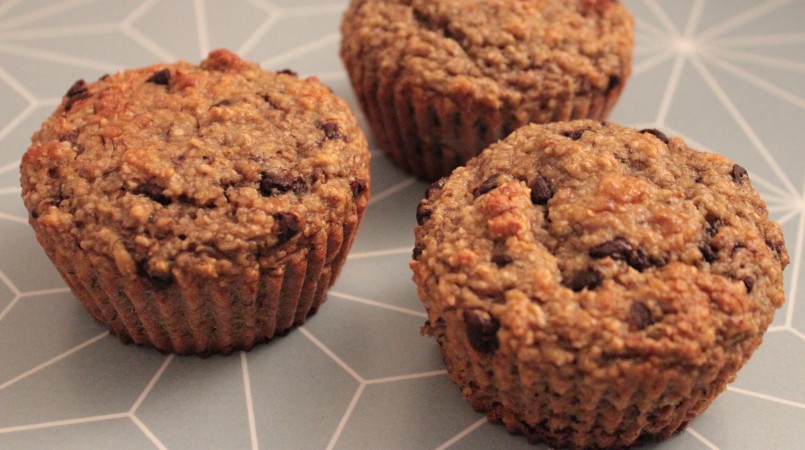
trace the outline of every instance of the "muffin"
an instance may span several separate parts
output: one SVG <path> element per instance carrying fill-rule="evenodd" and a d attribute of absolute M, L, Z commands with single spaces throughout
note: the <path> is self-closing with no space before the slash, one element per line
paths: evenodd
<path fill-rule="evenodd" d="M 752 186 L 746 170 L 721 156 L 691 150 L 680 137 L 667 138 L 660 130 L 636 130 L 590 120 L 525 126 L 430 188 L 417 210 L 416 245 L 411 265 L 419 295 L 429 315 L 423 333 L 437 338 L 450 376 L 474 407 L 511 432 L 525 434 L 529 440 L 563 448 L 619 448 L 649 439 L 668 437 L 704 410 L 735 376 L 759 344 L 776 311 L 784 302 L 782 271 L 789 261 L 779 224 L 769 221 L 766 206 Z"/>
<path fill-rule="evenodd" d="M 369 187 L 369 155 L 366 140 L 348 106 L 315 78 L 299 79 L 292 71 L 267 72 L 225 50 L 215 50 L 198 66 L 183 62 L 164 64 L 108 75 L 91 84 L 80 80 L 71 86 L 58 108 L 32 137 L 32 144 L 21 161 L 22 196 L 36 237 L 72 291 L 94 318 L 104 323 L 123 341 L 151 345 L 162 351 L 183 354 L 229 353 L 288 332 L 321 306 L 344 261 L 368 202 Z"/>
<path fill-rule="evenodd" d="M 407 0 L 353 0 L 343 17 L 341 55 L 357 97 L 378 144 L 398 166 L 423 179 L 435 180 L 475 156 L 489 144 L 506 136 L 513 130 L 530 122 L 543 123 L 575 119 L 604 119 L 615 104 L 630 74 L 633 44 L 633 18 L 621 2 L 610 0 Z"/>

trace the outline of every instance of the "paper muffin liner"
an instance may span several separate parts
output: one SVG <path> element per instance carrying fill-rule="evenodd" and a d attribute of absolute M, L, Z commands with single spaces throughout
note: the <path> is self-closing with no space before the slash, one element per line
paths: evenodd
<path fill-rule="evenodd" d="M 463 396 L 469 400 L 475 410 L 485 413 L 490 422 L 502 424 L 509 433 L 525 436 L 531 444 L 544 443 L 555 448 L 617 448 L 664 439 L 684 429 L 691 420 L 706 409 L 734 378 L 750 352 L 760 344 L 760 336 L 745 341 L 741 349 L 730 349 L 721 360 L 709 362 L 686 377 L 672 376 L 662 371 L 636 370 L 628 373 L 623 380 L 605 381 L 560 376 L 556 373 L 536 373 L 533 368 L 519 363 L 516 358 L 496 358 L 491 354 L 481 354 L 472 348 L 458 313 L 453 312 L 445 316 L 445 321 L 435 326 L 429 323 L 423 329 L 424 334 L 434 336 L 439 344 L 449 376 L 461 389 Z"/>
<path fill-rule="evenodd" d="M 528 123 L 544 123 L 582 119 L 605 120 L 616 103 L 623 89 L 627 76 L 616 86 L 604 91 L 597 91 L 565 99 L 551 98 L 541 104 L 521 105 L 521 112 L 504 107 L 494 108 L 475 103 L 467 98 L 442 96 L 427 92 L 420 86 L 413 86 L 394 75 L 380 72 L 359 61 L 351 61 L 346 56 L 344 62 L 360 104 L 374 137 L 380 147 L 394 164 L 418 178 L 430 181 L 449 175 L 454 169 L 478 154 L 490 144 L 507 136 L 516 129 Z"/>
<path fill-rule="evenodd" d="M 38 240 L 74 294 L 95 319 L 107 325 L 110 331 L 124 342 L 150 345 L 163 352 L 200 355 L 227 354 L 237 350 L 249 350 L 256 344 L 287 333 L 294 327 L 300 325 L 325 302 L 328 288 L 333 284 L 345 261 L 364 211 L 363 206 L 354 220 L 348 221 L 331 233 L 322 230 L 305 240 L 284 244 L 297 247 L 274 268 L 261 270 L 259 274 L 242 274 L 208 278 L 187 274 L 174 274 L 176 280 L 167 287 L 156 285 L 145 276 L 130 278 L 122 275 L 110 258 L 87 253 L 78 248 L 69 248 L 67 241 L 53 238 L 33 220 L 32 224 Z"/>

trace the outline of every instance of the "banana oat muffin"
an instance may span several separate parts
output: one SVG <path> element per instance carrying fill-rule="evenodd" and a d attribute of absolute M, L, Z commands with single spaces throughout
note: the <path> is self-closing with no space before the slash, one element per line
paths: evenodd
<path fill-rule="evenodd" d="M 76 296 L 93 315 L 124 341 L 151 345 L 164 352 L 207 354 L 247 349 L 304 322 L 322 304 L 343 263 L 367 204 L 369 183 L 367 142 L 346 104 L 315 79 L 301 79 L 289 71 L 269 73 L 225 50 L 216 50 L 198 66 L 184 62 L 157 65 L 106 76 L 91 84 L 79 79 L 36 134 L 21 163 L 22 193 L 36 236 Z"/>
<path fill-rule="evenodd" d="M 432 180 L 445 175 L 477 154 L 489 144 L 508 135 L 513 130 L 529 122 L 543 123 L 581 118 L 604 119 L 615 104 L 630 74 L 633 44 L 633 19 L 624 4 L 613 0 L 353 0 L 343 18 L 341 55 L 357 97 L 379 145 L 397 165 L 419 177 Z"/>
<path fill-rule="evenodd" d="M 513 432 L 525 434 L 529 440 L 565 448 L 621 448 L 646 439 L 667 437 L 703 411 L 734 377 L 760 343 L 774 313 L 784 302 L 782 270 L 789 263 L 780 226 L 768 220 L 766 206 L 752 186 L 745 169 L 721 156 L 692 150 L 679 137 L 668 138 L 658 130 L 636 130 L 590 120 L 523 127 L 430 188 L 419 206 L 412 271 L 429 318 L 422 332 L 438 339 L 450 375 L 475 408 Z"/>

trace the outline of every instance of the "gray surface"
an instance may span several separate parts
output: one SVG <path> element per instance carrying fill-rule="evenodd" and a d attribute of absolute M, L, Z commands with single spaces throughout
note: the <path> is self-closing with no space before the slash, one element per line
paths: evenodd
<path fill-rule="evenodd" d="M 413 241 L 414 210 L 425 186 L 397 170 L 373 147 L 373 200 L 350 258 L 326 305 L 303 328 L 245 354 L 204 359 L 164 356 L 150 349 L 121 345 L 81 309 L 36 243 L 19 198 L 18 163 L 32 134 L 76 78 L 92 79 L 120 68 L 178 59 L 197 61 L 211 48 L 228 47 L 270 69 L 292 68 L 303 74 L 317 74 L 356 109 L 355 100 L 337 56 L 338 23 L 346 1 L 242 0 L 58 1 L 0 0 L 0 250 L 0 449 L 43 448 L 94 449 L 117 448 L 313 448 L 531 448 L 522 437 L 512 437 L 474 412 L 447 378 L 435 343 L 417 334 L 424 317 L 407 265 Z M 661 449 L 802 449 L 805 436 L 805 313 L 799 281 L 805 276 L 802 258 L 805 210 L 801 130 L 805 116 L 805 0 L 673 0 L 627 0 L 638 19 L 635 73 L 611 119 L 631 126 L 654 127 L 683 136 L 700 149 L 723 153 L 746 167 L 775 219 L 782 221 L 792 262 L 786 273 L 787 303 L 778 313 L 764 343 L 731 386 L 688 430 L 665 442 L 645 447 Z"/>

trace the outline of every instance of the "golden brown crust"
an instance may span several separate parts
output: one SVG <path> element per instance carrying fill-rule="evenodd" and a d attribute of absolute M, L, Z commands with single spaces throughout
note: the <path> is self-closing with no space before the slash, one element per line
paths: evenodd
<path fill-rule="evenodd" d="M 315 79 L 302 80 L 291 72 L 269 73 L 227 51 L 217 49 L 197 67 L 183 61 L 113 74 L 94 83 L 77 82 L 37 133 L 21 164 L 23 198 L 38 237 L 77 295 L 97 319 L 107 322 L 116 334 L 139 343 L 150 342 L 162 350 L 193 353 L 224 352 L 247 347 L 298 324 L 325 299 L 319 276 L 324 272 L 337 272 L 345 257 L 344 241 L 349 241 L 366 207 L 369 183 L 367 142 L 346 104 Z"/>
<path fill-rule="evenodd" d="M 341 55 L 373 132 L 380 145 L 396 163 L 420 177 L 434 179 L 447 174 L 457 165 L 465 162 L 489 144 L 528 122 L 542 123 L 577 118 L 604 119 L 613 106 L 630 74 L 633 40 L 632 17 L 623 5 L 615 2 L 510 0 L 476 1 L 446 0 L 369 0 L 352 2 L 343 19 Z"/>
<path fill-rule="evenodd" d="M 667 436 L 705 409 L 751 355 L 784 299 L 782 269 L 789 263 L 780 226 L 768 220 L 767 210 L 743 168 L 718 155 L 696 152 L 676 137 L 670 139 L 656 130 L 635 130 L 591 120 L 544 125 L 530 125 L 520 129 L 429 190 L 418 210 L 415 259 L 411 264 L 418 291 L 430 317 L 423 331 L 438 338 L 451 376 L 476 408 L 505 423 L 507 428 L 559 447 L 616 447 L 633 444 L 641 435 Z"/>

